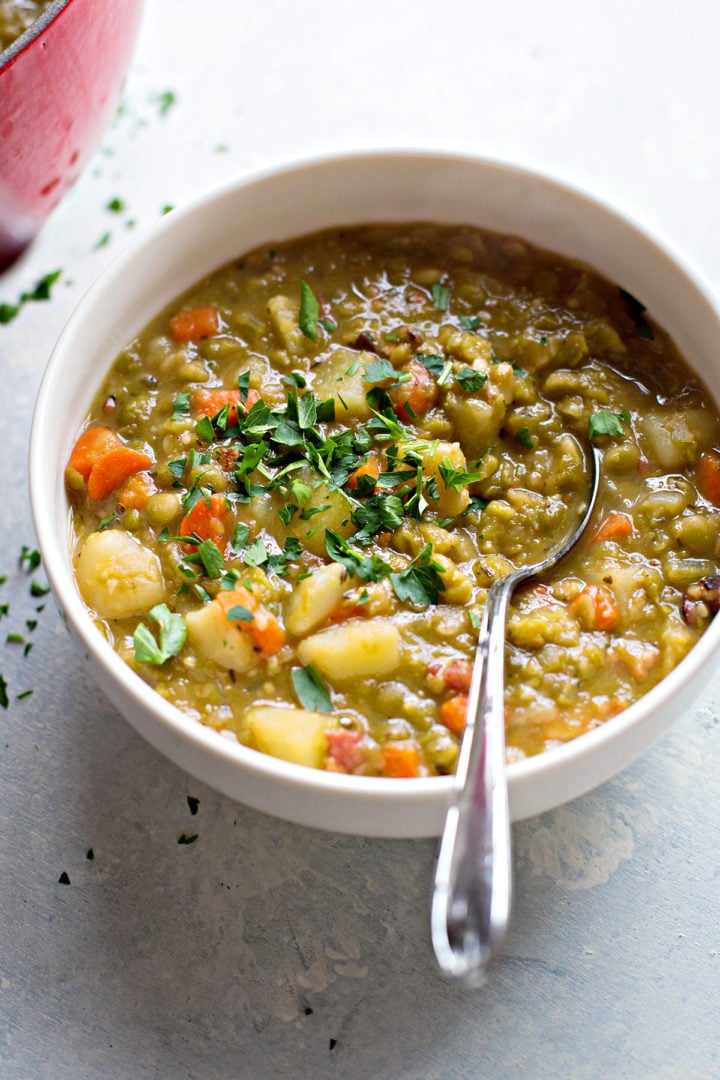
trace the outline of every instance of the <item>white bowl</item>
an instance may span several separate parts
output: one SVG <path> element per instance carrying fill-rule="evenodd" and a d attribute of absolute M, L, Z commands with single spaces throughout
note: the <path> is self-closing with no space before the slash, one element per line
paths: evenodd
<path fill-rule="evenodd" d="M 81 302 L 59 340 L 42 383 L 33 422 L 30 463 L 32 509 L 45 568 L 60 607 L 89 657 L 97 681 L 125 717 L 152 745 L 185 770 L 240 802 L 305 825 L 367 835 L 413 837 L 439 834 L 451 780 L 445 777 L 399 780 L 339 775 L 287 763 L 231 742 L 186 716 L 150 689 L 115 653 L 90 619 L 75 584 L 70 555 L 69 510 L 62 469 L 98 386 L 119 351 L 162 307 L 204 275 L 258 245 L 341 224 L 422 220 L 470 224 L 519 235 L 535 244 L 581 260 L 643 300 L 652 315 L 669 332 L 717 401 L 720 384 L 720 310 L 707 285 L 666 244 L 604 202 L 555 180 L 512 165 L 445 153 L 401 151 L 359 153 L 302 162 L 233 182 L 170 214 L 115 260 Z M 600 784 L 631 762 L 686 708 L 712 674 L 720 648 L 720 617 L 677 668 L 641 700 L 604 725 L 556 749 L 508 766 L 511 813 L 514 820 L 541 813 Z"/>

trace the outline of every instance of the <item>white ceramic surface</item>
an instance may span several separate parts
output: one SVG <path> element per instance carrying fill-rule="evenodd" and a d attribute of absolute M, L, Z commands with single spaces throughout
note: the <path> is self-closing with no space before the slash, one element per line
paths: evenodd
<path fill-rule="evenodd" d="M 78 307 L 57 344 L 41 386 L 34 417 L 30 459 L 32 509 L 45 568 L 66 621 L 89 655 L 96 679 L 123 714 L 145 738 L 178 765 L 238 801 L 305 825 L 369 835 L 405 837 L 436 835 L 441 829 L 449 781 L 439 777 L 405 781 L 340 776 L 289 764 L 232 743 L 186 717 L 147 687 L 117 656 L 90 620 L 74 584 L 69 551 L 68 508 L 61 469 L 100 381 L 122 346 L 164 305 L 206 273 L 255 246 L 334 225 L 379 221 L 427 220 L 473 224 L 520 235 L 532 242 L 584 261 L 640 298 L 671 335 L 717 399 L 720 386 L 720 311 L 708 287 L 669 247 L 604 202 L 546 177 L 505 164 L 466 156 L 409 151 L 353 154 L 304 162 L 234 182 L 169 215 L 111 264 Z M 720 635 L 719 619 L 676 670 L 636 705 L 601 727 L 560 748 L 508 767 L 512 819 L 538 814 L 584 792 L 612 776 L 648 747 L 697 695 L 714 670 Z"/>

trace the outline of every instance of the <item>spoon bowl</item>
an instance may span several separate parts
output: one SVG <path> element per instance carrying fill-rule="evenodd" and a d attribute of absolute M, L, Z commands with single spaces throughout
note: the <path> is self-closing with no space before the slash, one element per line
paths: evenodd
<path fill-rule="evenodd" d="M 477 644 L 468 701 L 467 718 L 438 855 L 431 918 L 432 943 L 441 970 L 450 980 L 474 988 L 484 983 L 486 968 L 504 938 L 509 920 L 512 888 L 510 818 L 505 763 L 504 677 L 505 630 L 508 606 L 514 590 L 519 584 L 550 569 L 566 556 L 582 535 L 594 510 L 600 479 L 600 453 L 593 445 L 589 454 L 590 487 L 579 522 L 573 532 L 548 552 L 544 559 L 518 568 L 493 582 L 488 591 Z"/>

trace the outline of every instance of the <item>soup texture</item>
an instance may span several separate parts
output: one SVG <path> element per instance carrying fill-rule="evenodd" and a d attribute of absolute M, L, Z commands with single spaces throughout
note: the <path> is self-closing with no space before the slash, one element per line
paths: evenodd
<path fill-rule="evenodd" d="M 16 39 L 22 35 L 50 4 L 53 0 L 0 0 L 0 53 L 9 47 Z"/>
<path fill-rule="evenodd" d="M 473 652 L 487 588 L 512 568 L 538 559 L 573 528 L 587 493 L 587 451 L 592 442 L 602 451 L 602 476 L 597 508 L 582 540 L 554 571 L 520 589 L 512 602 L 507 629 L 505 704 L 508 761 L 545 751 L 602 724 L 647 692 L 684 657 L 714 616 L 720 598 L 720 421 L 703 387 L 637 299 L 584 267 L 510 237 L 473 228 L 422 223 L 336 229 L 256 249 L 201 281 L 154 319 L 116 358 L 67 463 L 78 587 L 95 620 L 122 658 L 162 696 L 198 721 L 257 750 L 304 765 L 354 774 L 409 777 L 451 773 L 464 727 Z"/>

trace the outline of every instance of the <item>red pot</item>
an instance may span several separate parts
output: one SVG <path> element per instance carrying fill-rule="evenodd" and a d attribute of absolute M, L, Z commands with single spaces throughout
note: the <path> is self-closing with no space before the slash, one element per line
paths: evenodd
<path fill-rule="evenodd" d="M 117 106 L 136 37 L 143 0 L 54 0 L 28 31 L 0 55 L 0 268 L 9 261 L 9 249 L 25 245 L 78 176 Z"/>

